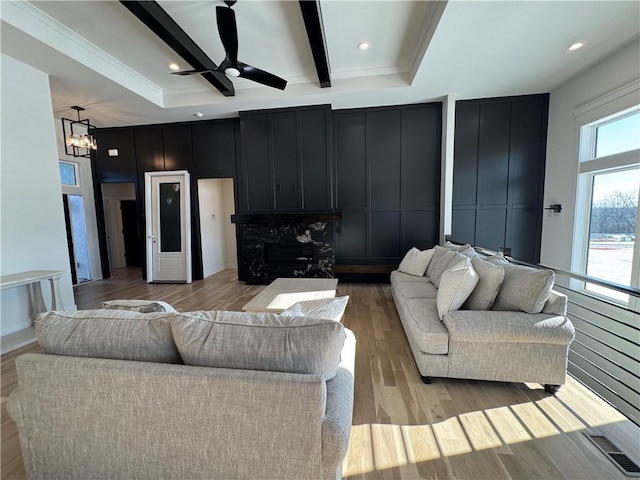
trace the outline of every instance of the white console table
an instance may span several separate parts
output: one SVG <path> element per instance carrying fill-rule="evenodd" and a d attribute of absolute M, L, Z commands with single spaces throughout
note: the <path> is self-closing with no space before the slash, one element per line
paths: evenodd
<path fill-rule="evenodd" d="M 39 313 L 49 310 L 57 310 L 63 308 L 60 294 L 58 281 L 64 273 L 64 271 L 56 270 L 35 270 L 0 276 L 0 289 L 16 287 L 26 285 L 28 290 L 30 306 L 30 317 L 35 320 Z M 42 294 L 41 285 L 41 280 L 49 280 L 51 291 L 51 309 L 46 308 Z"/>

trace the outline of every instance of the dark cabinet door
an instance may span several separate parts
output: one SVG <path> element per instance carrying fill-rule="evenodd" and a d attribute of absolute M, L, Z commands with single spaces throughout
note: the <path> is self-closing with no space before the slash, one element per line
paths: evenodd
<path fill-rule="evenodd" d="M 306 210 L 317 211 L 333 208 L 332 193 L 332 180 L 330 159 L 331 129 L 331 113 L 329 105 L 320 108 L 298 110 L 298 141 L 301 169 L 301 178 L 300 189 L 302 193 L 302 208 Z"/>
<path fill-rule="evenodd" d="M 388 208 L 400 209 L 400 175 L 402 110 L 390 110 L 372 111 L 367 113 L 366 140 L 365 148 L 370 180 L 370 205 L 372 210 Z"/>
<path fill-rule="evenodd" d="M 513 257 L 533 263 L 539 262 L 541 230 L 546 137 L 548 110 L 548 94 L 459 102 L 456 107 L 456 118 L 452 226 L 452 239 L 461 242 L 466 242 L 494 250 L 504 247 L 509 248 Z"/>
<path fill-rule="evenodd" d="M 335 131 L 337 184 L 337 207 L 342 210 L 355 209 L 363 209 L 367 208 L 366 147 L 366 116 L 365 111 L 359 112 L 336 113 L 334 117 Z"/>
<path fill-rule="evenodd" d="M 194 173 L 197 178 L 236 178 L 236 150 L 235 127 L 238 119 L 226 119 L 217 121 L 194 125 L 191 127 L 192 137 Z"/>
<path fill-rule="evenodd" d="M 192 173 L 192 154 L 191 131 L 191 127 L 182 125 L 177 126 L 163 127 L 162 132 L 164 159 L 164 169 L 168 171 L 181 170 L 186 170 Z"/>
<path fill-rule="evenodd" d="M 136 182 L 136 162 L 133 132 L 131 129 L 111 129 L 107 130 L 99 129 L 95 132 L 98 148 L 95 157 L 94 177 L 96 182 L 101 183 Z"/>
<path fill-rule="evenodd" d="M 242 176 L 241 183 L 242 189 L 240 207 L 246 211 L 274 211 L 273 180 L 273 170 L 270 152 L 270 123 L 269 114 L 250 114 L 241 117 L 242 156 L 241 171 Z"/>
<path fill-rule="evenodd" d="M 275 183 L 275 210 L 295 210 L 301 207 L 301 198 L 299 190 L 297 131 L 296 111 L 291 111 L 271 113 L 272 153 Z"/>

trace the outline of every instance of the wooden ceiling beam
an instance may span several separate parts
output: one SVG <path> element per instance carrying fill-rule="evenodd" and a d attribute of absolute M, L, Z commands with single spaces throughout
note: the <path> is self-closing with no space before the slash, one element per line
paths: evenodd
<path fill-rule="evenodd" d="M 156 1 L 119 0 L 122 4 L 190 65 L 196 70 L 215 69 L 218 67 L 206 54 Z M 233 84 L 222 72 L 207 72 L 201 76 L 228 98 L 235 95 Z M 211 23 L 215 28 L 215 22 Z"/>
<path fill-rule="evenodd" d="M 322 88 L 331 87 L 330 68 L 321 10 L 320 4 L 319 0 L 299 0 L 300 7 L 307 33 L 321 89 Z"/>

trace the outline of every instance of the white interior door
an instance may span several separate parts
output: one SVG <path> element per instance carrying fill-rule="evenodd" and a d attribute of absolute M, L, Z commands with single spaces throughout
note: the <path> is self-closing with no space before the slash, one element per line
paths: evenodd
<path fill-rule="evenodd" d="M 191 225 L 189 175 L 188 171 L 176 171 L 172 172 L 145 172 L 145 181 L 146 189 L 145 194 L 147 249 L 147 281 L 159 283 L 191 283 L 192 279 L 191 264 Z"/>

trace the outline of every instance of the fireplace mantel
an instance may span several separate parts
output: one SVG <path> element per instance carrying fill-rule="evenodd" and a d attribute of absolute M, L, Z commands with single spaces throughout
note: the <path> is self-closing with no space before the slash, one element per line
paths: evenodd
<path fill-rule="evenodd" d="M 328 211 L 326 212 L 317 212 L 267 213 L 260 214 L 256 213 L 250 214 L 239 214 L 231 216 L 231 222 L 237 224 L 269 224 L 287 222 L 321 222 L 332 223 L 339 222 L 342 216 L 340 211 Z"/>

